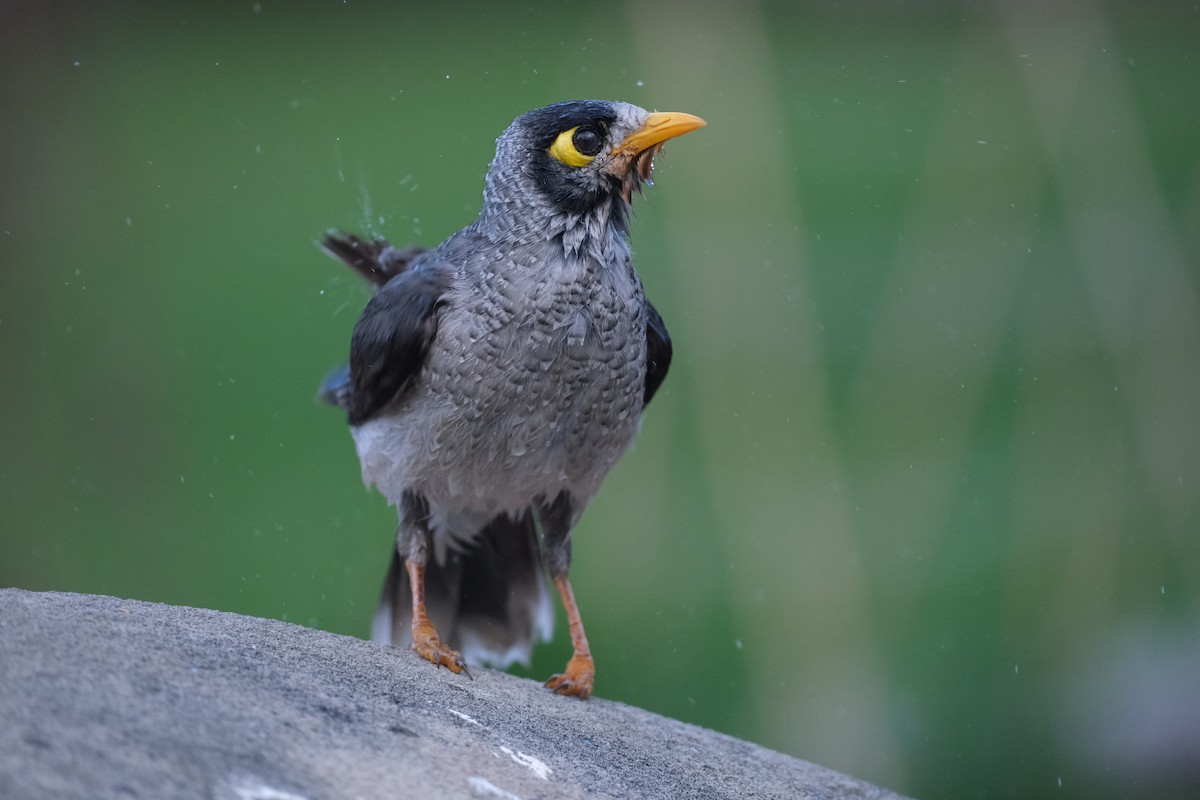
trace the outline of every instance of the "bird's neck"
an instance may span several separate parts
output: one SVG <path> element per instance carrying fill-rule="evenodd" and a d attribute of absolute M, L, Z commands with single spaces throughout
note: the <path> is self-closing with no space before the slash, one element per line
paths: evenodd
<path fill-rule="evenodd" d="M 539 246 L 548 242 L 560 242 L 565 257 L 572 259 L 591 257 L 603 264 L 604 254 L 615 248 L 627 248 L 628 228 L 628 206 L 620 197 L 608 198 L 593 210 L 581 215 L 558 212 L 548 207 L 538 210 L 544 213 L 529 213 L 529 209 L 513 209 L 504 205 L 489 205 L 485 207 L 477 224 L 477 229 L 498 244 L 521 246 Z"/>
<path fill-rule="evenodd" d="M 555 222 L 550 238 L 561 241 L 564 255 L 569 259 L 576 258 L 591 257 L 601 262 L 605 261 L 604 255 L 614 249 L 627 247 L 627 232 L 623 218 L 616 218 L 610 208 L 599 208 L 592 212 L 581 216 L 569 215 L 559 215 Z M 622 203 L 618 198 L 610 201 L 616 204 Z"/>

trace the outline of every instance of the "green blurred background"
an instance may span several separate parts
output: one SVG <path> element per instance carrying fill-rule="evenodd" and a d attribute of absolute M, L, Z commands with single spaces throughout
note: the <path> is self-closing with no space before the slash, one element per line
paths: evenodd
<path fill-rule="evenodd" d="M 368 290 L 312 244 L 330 226 L 431 245 L 474 218 L 494 139 L 517 113 L 560 99 L 602 97 L 705 116 L 710 127 L 670 144 L 632 227 L 637 264 L 676 341 L 676 360 L 635 444 L 577 529 L 573 578 L 599 665 L 598 694 L 720 730 L 925 798 L 1200 797 L 1200 11 L 1194 3 L 1011 2 L 462 4 L 436 11 L 397 2 L 0 3 L 0 585 L 97 593 L 230 610 L 365 637 L 393 537 L 393 511 L 363 488 L 343 417 L 313 400 L 319 379 L 342 359 Z M 530 676 L 557 671 L 570 650 L 560 618 L 557 641 L 538 650 Z"/>

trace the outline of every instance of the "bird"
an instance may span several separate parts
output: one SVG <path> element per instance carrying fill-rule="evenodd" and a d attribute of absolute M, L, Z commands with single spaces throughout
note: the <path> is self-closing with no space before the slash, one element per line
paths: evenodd
<path fill-rule="evenodd" d="M 544 683 L 557 694 L 587 699 L 594 690 L 595 664 L 569 578 L 572 532 L 607 474 L 636 437 L 644 411 L 666 377 L 673 350 L 670 336 L 633 266 L 628 238 L 633 193 L 652 183 L 653 160 L 667 141 L 706 125 L 697 115 L 651 111 L 619 101 L 573 100 L 522 113 L 499 137 L 485 181 L 479 217 L 435 247 L 395 248 L 385 240 L 330 230 L 318 244 L 328 255 L 352 268 L 375 288 L 352 332 L 348 364 L 325 379 L 320 396 L 345 410 L 366 485 L 375 487 L 398 512 L 396 543 L 372 628 L 372 639 L 412 649 L 424 659 L 470 677 L 469 663 L 528 664 L 534 643 L 551 638 L 554 616 L 547 578 L 557 591 L 568 622 L 573 653 L 564 670 Z"/>

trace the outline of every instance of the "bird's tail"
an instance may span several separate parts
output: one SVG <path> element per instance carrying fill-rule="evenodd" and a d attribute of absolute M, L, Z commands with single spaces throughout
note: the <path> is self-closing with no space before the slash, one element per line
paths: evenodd
<path fill-rule="evenodd" d="M 394 277 L 407 270 L 414 260 L 428 249 L 420 247 L 411 247 L 399 250 L 380 237 L 369 241 L 352 234 L 331 230 L 318 243 L 323 252 L 349 266 L 376 288 L 381 287 Z"/>
<path fill-rule="evenodd" d="M 486 663 L 502 669 L 516 661 L 528 665 L 535 641 L 549 641 L 553 626 L 553 609 L 542 565 L 537 532 L 532 513 L 528 509 L 515 519 L 504 513 L 492 519 L 465 552 L 449 550 L 444 563 L 430 562 L 425 571 L 426 609 L 443 642 L 460 652 L 468 663 Z M 411 587 L 400 556 L 394 552 L 372 628 L 372 639 L 398 646 L 411 645 Z"/>

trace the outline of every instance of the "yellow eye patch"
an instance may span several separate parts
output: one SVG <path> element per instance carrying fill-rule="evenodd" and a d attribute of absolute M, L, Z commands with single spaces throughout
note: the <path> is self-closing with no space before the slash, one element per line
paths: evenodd
<path fill-rule="evenodd" d="M 590 129 L 579 130 L 583 126 L 577 126 L 559 134 L 549 149 L 549 154 L 566 165 L 573 167 L 582 167 L 592 162 L 600 150 L 598 136 Z M 584 147 L 587 152 L 581 152 L 580 146 Z"/>

